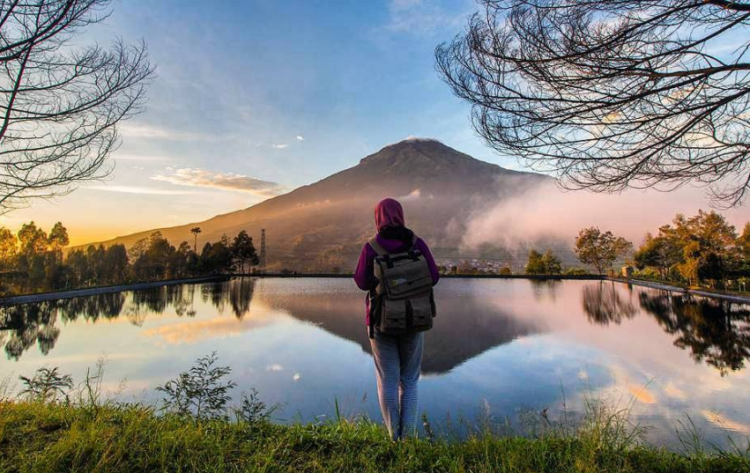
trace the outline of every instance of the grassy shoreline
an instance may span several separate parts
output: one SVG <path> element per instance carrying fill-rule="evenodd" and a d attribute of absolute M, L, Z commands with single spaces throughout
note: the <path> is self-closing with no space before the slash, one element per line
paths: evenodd
<path fill-rule="evenodd" d="M 205 472 L 284 471 L 381 471 L 422 472 L 426 471 L 485 472 L 739 472 L 750 471 L 750 458 L 733 453 L 685 455 L 651 447 L 623 444 L 597 430 L 583 430 L 570 435 L 550 435 L 534 439 L 477 435 L 458 442 L 416 440 L 394 443 L 388 440 L 381 426 L 368 421 L 348 422 L 343 420 L 319 425 L 278 425 L 263 421 L 253 423 L 217 419 L 201 421 L 174 415 L 156 415 L 153 409 L 145 406 L 109 404 L 102 406 L 85 406 L 6 401 L 0 403 L 0 472 L 149 472 L 160 471 Z"/>

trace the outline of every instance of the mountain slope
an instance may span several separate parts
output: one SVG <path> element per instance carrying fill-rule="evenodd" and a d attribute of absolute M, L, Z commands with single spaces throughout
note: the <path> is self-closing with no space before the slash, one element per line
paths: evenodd
<path fill-rule="evenodd" d="M 174 244 L 192 240 L 190 228 L 200 226 L 199 247 L 208 241 L 217 241 L 223 233 L 232 236 L 244 229 L 253 237 L 259 247 L 260 228 L 265 228 L 267 235 L 268 264 L 270 268 L 286 268 L 300 270 L 342 268 L 353 263 L 363 242 L 374 233 L 373 207 L 381 198 L 392 197 L 399 199 L 405 207 L 408 226 L 429 241 L 433 247 L 456 248 L 460 243 L 462 225 L 471 212 L 551 178 L 542 175 L 508 170 L 496 165 L 477 160 L 435 140 L 425 139 L 409 139 L 386 147 L 362 160 L 355 166 L 316 182 L 242 210 L 220 215 L 205 221 L 158 230 Z M 103 244 L 123 243 L 128 247 L 157 229 L 109 240 Z"/>

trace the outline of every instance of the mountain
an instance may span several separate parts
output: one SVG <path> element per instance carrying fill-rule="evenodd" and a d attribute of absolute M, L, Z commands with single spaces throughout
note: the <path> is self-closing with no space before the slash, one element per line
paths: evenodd
<path fill-rule="evenodd" d="M 401 201 L 405 208 L 407 225 L 437 248 L 455 252 L 461 240 L 463 225 L 470 214 L 493 202 L 510 196 L 551 178 L 538 174 L 513 171 L 471 157 L 433 139 L 411 138 L 388 146 L 362 159 L 358 165 L 248 208 L 214 217 L 208 220 L 175 227 L 156 229 L 116 238 L 103 244 L 123 243 L 128 247 L 157 230 L 174 244 L 194 240 L 189 230 L 197 225 L 203 230 L 199 237 L 199 247 L 208 241 L 216 241 L 224 234 L 231 237 L 244 229 L 253 237 L 258 247 L 261 227 L 266 229 L 268 268 L 298 270 L 348 268 L 356 259 L 362 244 L 374 233 L 373 207 L 381 198 L 392 197 Z"/>
<path fill-rule="evenodd" d="M 460 297 L 456 297 L 456 289 L 446 288 L 444 282 L 436 288 L 436 296 L 439 301 L 438 318 L 433 329 L 426 333 L 422 370 L 423 374 L 445 374 L 467 361 L 495 347 L 509 343 L 519 338 L 546 332 L 545 328 L 532 317 L 518 317 L 512 312 L 500 308 L 483 294 L 473 294 L 468 291 L 460 292 Z M 261 297 L 264 305 L 281 309 L 296 319 L 310 323 L 338 337 L 358 344 L 365 353 L 372 354 L 372 349 L 364 321 L 362 294 L 355 291 L 341 291 L 334 295 L 320 291 L 307 293 L 300 297 L 290 297 L 284 293 L 264 292 Z"/>

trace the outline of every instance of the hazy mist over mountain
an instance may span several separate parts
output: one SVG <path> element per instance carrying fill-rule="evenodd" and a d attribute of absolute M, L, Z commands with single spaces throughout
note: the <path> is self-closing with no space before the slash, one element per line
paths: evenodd
<path fill-rule="evenodd" d="M 437 256 L 455 255 L 463 240 L 466 226 L 473 216 L 542 183 L 551 183 L 552 179 L 543 175 L 509 170 L 471 157 L 432 139 L 410 138 L 388 146 L 362 159 L 358 165 L 335 174 L 313 184 L 301 187 L 243 210 L 217 216 L 208 220 L 175 227 L 156 229 L 117 238 L 103 244 L 123 243 L 128 246 L 158 230 L 174 244 L 194 241 L 190 229 L 198 225 L 203 230 L 199 237 L 199 250 L 207 241 L 217 241 L 224 234 L 232 237 L 244 228 L 259 244 L 261 228 L 267 229 L 268 268 L 301 270 L 338 268 L 346 269 L 353 264 L 364 241 L 374 233 L 373 207 L 381 198 L 392 197 L 399 199 L 405 207 L 408 226 L 430 242 Z"/>

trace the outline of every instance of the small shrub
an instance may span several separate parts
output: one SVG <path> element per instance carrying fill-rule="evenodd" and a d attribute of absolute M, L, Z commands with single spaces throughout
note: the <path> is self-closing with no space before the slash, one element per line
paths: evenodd
<path fill-rule="evenodd" d="M 215 351 L 210 354 L 198 359 L 193 367 L 189 371 L 180 373 L 177 378 L 169 381 L 162 386 L 156 387 L 157 391 L 163 392 L 166 396 L 164 400 L 164 410 L 184 416 L 192 416 L 200 420 L 219 418 L 226 418 L 226 405 L 230 398 L 228 394 L 229 390 L 237 386 L 232 380 L 223 383 L 222 379 L 230 374 L 231 368 L 227 366 L 215 366 L 218 359 Z"/>
<path fill-rule="evenodd" d="M 58 366 L 51 369 L 45 368 L 41 368 L 37 370 L 32 378 L 21 376 L 19 378 L 26 387 L 20 393 L 21 396 L 26 396 L 29 400 L 54 403 L 64 400 L 69 403 L 69 398 L 68 393 L 73 387 L 73 383 L 72 376 L 68 374 L 62 375 L 58 373 Z"/>
<path fill-rule="evenodd" d="M 587 273 L 589 272 L 584 269 L 580 268 L 568 268 L 564 273 L 564 275 L 569 276 L 583 276 L 589 274 Z"/>
<path fill-rule="evenodd" d="M 661 276 L 658 270 L 650 267 L 646 267 L 636 273 L 637 276 L 644 279 L 657 280 L 661 280 Z"/>
<path fill-rule="evenodd" d="M 252 424 L 268 421 L 273 412 L 278 408 L 278 405 L 271 406 L 270 409 L 264 402 L 259 399 L 259 394 L 256 388 L 252 388 L 250 394 L 243 393 L 241 403 L 239 407 L 234 409 L 234 413 L 238 421 L 243 421 Z"/>

